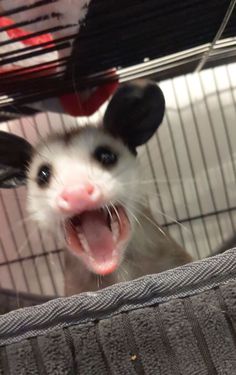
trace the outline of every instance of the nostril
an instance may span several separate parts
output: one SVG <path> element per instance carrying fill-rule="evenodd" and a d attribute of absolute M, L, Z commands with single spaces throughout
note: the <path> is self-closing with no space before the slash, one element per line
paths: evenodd
<path fill-rule="evenodd" d="M 64 194 L 59 197 L 58 196 L 57 204 L 59 209 L 63 211 L 66 211 L 70 209 L 70 203 L 67 195 Z"/>
<path fill-rule="evenodd" d="M 92 194 L 94 191 L 94 186 L 92 184 L 88 184 L 86 187 L 86 190 L 89 195 L 93 195 Z"/>
<path fill-rule="evenodd" d="M 60 198 L 61 200 L 68 203 L 71 199 L 71 196 L 70 191 L 66 190 L 65 191 L 61 193 Z"/>
<path fill-rule="evenodd" d="M 67 194 L 63 194 L 61 197 L 62 200 L 66 202 L 68 202 L 68 195 Z"/>

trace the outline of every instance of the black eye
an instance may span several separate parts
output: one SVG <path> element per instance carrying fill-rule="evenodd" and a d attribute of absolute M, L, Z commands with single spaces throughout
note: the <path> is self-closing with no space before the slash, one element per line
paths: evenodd
<path fill-rule="evenodd" d="M 38 169 L 37 180 L 36 179 L 37 183 L 40 187 L 43 187 L 49 184 L 50 179 L 52 174 L 52 169 L 50 165 L 45 164 L 45 165 L 40 166 L 39 171 Z"/>
<path fill-rule="evenodd" d="M 118 155 L 108 147 L 106 146 L 100 146 L 98 147 L 97 147 L 94 153 L 94 156 L 98 162 L 99 161 L 103 166 L 112 166 L 116 164 L 118 160 Z"/>

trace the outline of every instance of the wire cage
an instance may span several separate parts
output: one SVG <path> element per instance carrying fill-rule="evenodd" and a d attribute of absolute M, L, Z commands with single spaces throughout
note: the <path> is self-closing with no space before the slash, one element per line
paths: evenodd
<path fill-rule="evenodd" d="M 128 1 L 112 2 L 100 0 L 84 1 L 80 22 L 69 22 L 71 15 L 70 11 L 63 19 L 63 0 L 33 1 L 28 6 L 21 1 L 2 0 L 0 19 L 11 19 L 0 28 L 0 110 L 1 120 L 0 129 L 21 135 L 34 144 L 41 137 L 54 131 L 68 129 L 72 126 L 86 123 L 87 118 L 75 118 L 51 110 L 45 111 L 47 99 L 91 87 L 115 79 L 123 81 L 146 76 L 158 81 L 165 95 L 167 108 L 162 127 L 146 146 L 139 149 L 140 159 L 143 169 L 143 180 L 147 182 L 150 206 L 159 223 L 198 260 L 221 250 L 235 233 L 236 221 L 236 197 L 235 192 L 236 170 L 235 160 L 236 148 L 236 65 L 233 61 L 236 53 L 236 16 L 235 1 L 186 1 L 182 2 L 160 1 L 157 8 L 156 1 Z M 25 210 L 26 189 L 22 188 L 14 191 L 0 191 L 0 285 L 2 289 L 2 298 L 8 301 L 11 309 L 63 295 L 63 252 L 57 240 L 43 233 L 30 220 Z M 102 108 L 89 120 L 96 122 L 103 112 Z M 22 31 L 16 35 L 12 32 L 17 29 Z"/>

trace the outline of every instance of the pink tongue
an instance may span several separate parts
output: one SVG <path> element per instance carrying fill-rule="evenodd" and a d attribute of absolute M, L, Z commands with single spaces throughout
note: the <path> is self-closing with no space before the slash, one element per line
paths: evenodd
<path fill-rule="evenodd" d="M 112 237 L 112 233 L 109 228 L 107 224 L 105 216 L 102 212 L 97 211 L 91 212 L 87 212 L 81 215 L 81 226 L 85 237 L 88 243 L 90 250 L 90 252 L 96 262 L 100 263 L 112 261 L 112 253 L 114 249 L 115 245 Z"/>

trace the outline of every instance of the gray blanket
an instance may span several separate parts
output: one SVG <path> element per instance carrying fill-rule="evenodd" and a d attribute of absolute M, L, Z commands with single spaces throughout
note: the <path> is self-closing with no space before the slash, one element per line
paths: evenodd
<path fill-rule="evenodd" d="M 56 299 L 41 305 L 22 309 L 0 316 L 0 374 L 80 374 L 91 375 L 105 374 L 124 375 L 128 374 L 183 375 L 212 375 L 217 374 L 236 375 L 236 248 L 218 256 L 184 266 L 156 275 L 152 275 L 127 283 L 119 284 L 96 293 L 89 293 L 64 299 Z"/>

